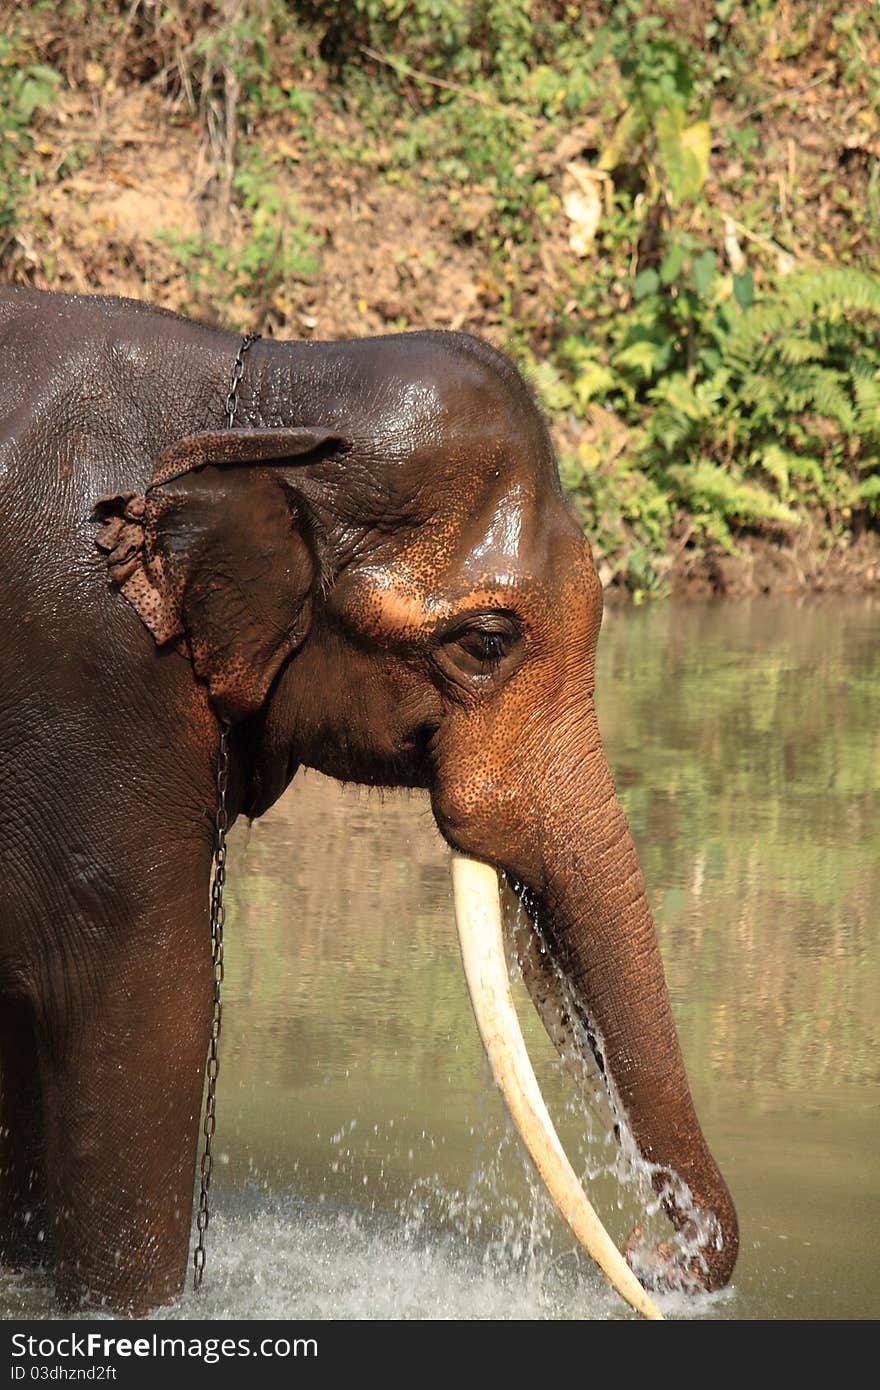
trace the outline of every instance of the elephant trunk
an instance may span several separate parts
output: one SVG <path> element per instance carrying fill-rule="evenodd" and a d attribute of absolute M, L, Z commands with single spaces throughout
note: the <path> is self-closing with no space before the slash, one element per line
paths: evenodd
<path fill-rule="evenodd" d="M 589 746 L 564 770 L 551 774 L 545 817 L 543 885 L 530 901 L 549 950 L 546 954 L 520 941 L 526 983 L 558 1049 L 571 1060 L 571 1047 L 592 1049 L 620 1122 L 620 1138 L 631 1136 L 672 1221 L 687 1241 L 690 1273 L 708 1290 L 723 1286 L 730 1277 L 738 1250 L 737 1220 L 730 1194 L 707 1146 L 695 1114 L 671 1010 L 659 948 L 636 851 L 603 754 L 591 708 Z M 652 1278 L 650 1269 L 638 1269 L 643 1278 Z M 572 1028 L 572 1013 L 583 1027 Z"/>

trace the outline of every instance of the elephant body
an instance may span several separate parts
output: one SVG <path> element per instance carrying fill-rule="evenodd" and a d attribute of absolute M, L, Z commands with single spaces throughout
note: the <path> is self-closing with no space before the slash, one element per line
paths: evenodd
<path fill-rule="evenodd" d="M 230 725 L 229 816 L 262 814 L 304 764 L 344 780 L 428 788 L 439 828 L 453 849 L 503 869 L 528 899 L 630 1129 L 677 1227 L 699 1232 L 701 1282 L 712 1288 L 728 1279 L 737 1251 L 735 1211 L 693 1114 L 640 871 L 600 744 L 593 705 L 593 666 L 603 598 L 588 548 L 563 496 L 545 427 L 519 375 L 503 356 L 466 334 L 418 333 L 340 343 L 256 342 L 245 355 L 233 429 L 226 429 L 226 401 L 240 339 L 133 301 L 0 290 L 0 782 L 4 829 L 0 841 L 0 1257 L 9 1264 L 51 1252 L 58 1295 L 67 1306 L 86 1298 L 138 1313 L 177 1293 L 184 1277 L 212 987 L 207 889 L 213 849 L 219 719 Z M 547 975 L 533 996 L 558 989 Z"/>

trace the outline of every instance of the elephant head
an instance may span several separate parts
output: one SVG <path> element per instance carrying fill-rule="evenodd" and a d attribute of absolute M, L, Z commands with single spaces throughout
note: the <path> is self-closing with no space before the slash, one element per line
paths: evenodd
<path fill-rule="evenodd" d="M 527 903 L 534 931 L 520 934 L 519 950 L 528 987 L 558 1048 L 571 1059 L 594 1053 L 624 1131 L 646 1161 L 670 1218 L 690 1239 L 690 1273 L 709 1289 L 727 1282 L 737 1254 L 736 1212 L 694 1114 L 638 859 L 601 745 L 594 703 L 594 665 L 604 599 L 590 550 L 562 492 L 546 427 L 520 376 L 504 357 L 465 335 L 426 333 L 337 344 L 260 344 L 252 351 L 240 399 L 245 428 L 193 436 L 164 451 L 145 495 L 121 494 L 99 504 L 111 574 L 161 645 L 177 642 L 221 717 L 232 722 L 237 808 L 251 817 L 264 812 L 303 764 L 345 781 L 428 788 L 439 829 L 457 856 L 504 873 Z M 576 1226 L 584 1215 L 557 1160 L 548 1121 L 515 1054 L 520 1043 L 505 1035 L 493 1062 L 517 1121 L 560 1206 Z M 472 869 L 456 861 L 466 966 L 487 1047 L 516 1024 L 501 995 L 497 941 L 486 957 L 469 924 L 486 912 L 473 904 Z M 499 932 L 491 911 L 485 924 L 490 939 Z"/>

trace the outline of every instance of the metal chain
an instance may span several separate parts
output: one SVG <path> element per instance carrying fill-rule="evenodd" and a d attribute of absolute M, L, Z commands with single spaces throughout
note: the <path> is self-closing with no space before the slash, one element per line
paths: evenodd
<path fill-rule="evenodd" d="M 209 1194 L 213 1168 L 213 1141 L 216 1125 L 216 1090 L 219 1071 L 219 1044 L 222 1021 L 221 989 L 224 972 L 223 934 L 225 922 L 225 906 L 223 901 L 226 873 L 228 815 L 226 803 L 229 764 L 228 749 L 229 724 L 220 720 L 217 768 L 217 810 L 215 824 L 216 841 L 210 910 L 213 986 L 213 1005 L 207 1067 L 207 1086 L 203 1129 L 204 1145 L 200 1168 L 200 1188 L 197 1218 L 198 1237 L 194 1255 L 194 1289 L 197 1293 L 201 1288 L 206 1258 L 205 1238 L 209 1219 Z"/>
<path fill-rule="evenodd" d="M 246 335 L 240 345 L 234 363 L 230 387 L 225 403 L 227 418 L 227 428 L 233 428 L 238 402 L 238 389 L 244 373 L 244 357 L 254 342 L 258 341 L 261 335 L 256 333 Z"/>
<path fill-rule="evenodd" d="M 224 891 L 226 874 L 228 815 L 226 802 L 229 767 L 228 743 L 229 723 L 220 718 L 216 775 L 217 801 L 213 874 L 211 888 L 210 913 L 213 989 L 213 1005 L 207 1065 L 207 1084 L 203 1127 L 204 1145 L 200 1166 L 200 1185 L 197 1216 L 197 1241 L 194 1253 L 194 1292 L 200 1292 L 206 1261 L 206 1234 L 210 1216 L 209 1195 L 213 1169 L 213 1142 L 216 1126 L 216 1093 L 219 1070 L 219 1045 L 222 1022 L 221 988 L 224 974 L 224 955 L 223 936 L 225 921 Z M 234 362 L 230 386 L 225 403 L 228 427 L 233 428 L 238 402 L 238 388 L 243 376 L 245 355 L 260 334 L 248 334 L 241 342 Z"/>

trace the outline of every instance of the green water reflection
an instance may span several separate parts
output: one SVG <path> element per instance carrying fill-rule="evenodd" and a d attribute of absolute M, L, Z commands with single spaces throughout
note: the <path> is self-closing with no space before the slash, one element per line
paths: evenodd
<path fill-rule="evenodd" d="M 878 1169 L 877 1165 L 880 848 L 880 603 L 828 599 L 806 605 L 761 603 L 696 608 L 668 605 L 609 614 L 600 645 L 598 713 L 651 891 L 685 1057 L 705 1131 L 738 1201 L 743 1242 L 734 1295 L 700 1309 L 701 1315 L 727 1317 L 856 1317 L 877 1315 Z M 341 789 L 312 774 L 301 778 L 262 823 L 234 832 L 220 1132 L 219 1205 L 247 1211 L 251 1193 L 295 1192 L 303 1202 L 406 1221 L 420 1236 L 475 1244 L 499 1263 L 562 1262 L 571 1275 L 561 1315 L 577 1316 L 577 1288 L 591 1277 L 533 1185 L 487 1078 L 461 972 L 452 923 L 446 856 L 424 798 Z M 541 1081 L 581 1167 L 606 1169 L 613 1159 L 603 1118 L 584 1117 L 527 1002 L 521 1011 Z M 599 1177 L 597 1202 L 615 1234 L 624 1238 L 639 1206 L 606 1172 Z"/>

